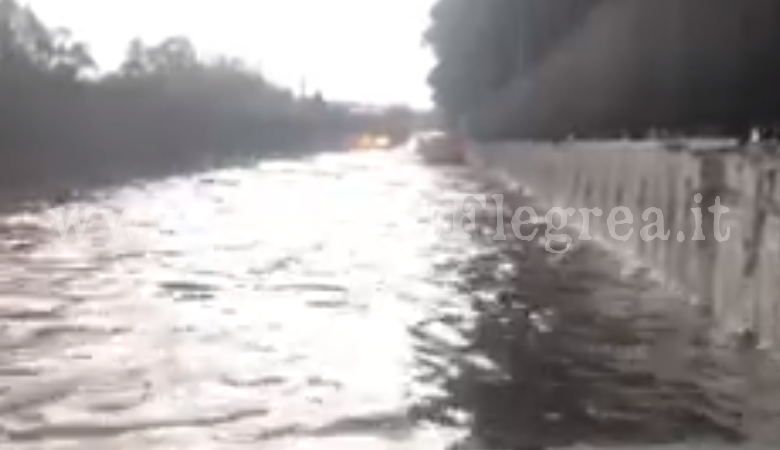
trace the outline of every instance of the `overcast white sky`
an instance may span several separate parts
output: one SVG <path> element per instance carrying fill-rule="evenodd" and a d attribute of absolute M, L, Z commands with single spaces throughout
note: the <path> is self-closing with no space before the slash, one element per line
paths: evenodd
<path fill-rule="evenodd" d="M 420 45 L 422 32 L 428 21 L 428 13 L 432 0 L 64 0 L 26 0 L 48 25 L 69 27 L 78 38 L 88 42 L 94 55 L 103 68 L 115 67 L 123 56 L 128 41 L 138 36 L 148 42 L 155 42 L 166 36 L 177 34 L 187 35 L 201 49 L 209 53 L 219 52 L 241 57 L 253 64 L 258 64 L 269 78 L 293 87 L 305 76 L 311 89 L 319 89 L 329 98 L 385 103 L 401 102 L 427 106 L 429 94 L 424 81 L 432 59 Z"/>

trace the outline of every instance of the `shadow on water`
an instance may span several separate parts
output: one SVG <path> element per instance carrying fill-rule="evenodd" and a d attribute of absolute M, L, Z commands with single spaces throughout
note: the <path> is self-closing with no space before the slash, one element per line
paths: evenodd
<path fill-rule="evenodd" d="M 711 377 L 724 377 L 708 350 L 677 311 L 670 313 L 668 294 L 658 294 L 650 281 L 620 275 L 619 266 L 605 253 L 591 246 L 576 246 L 565 255 L 549 254 L 537 240 L 525 242 L 511 236 L 511 222 L 506 221 L 507 241 L 495 241 L 489 224 L 496 220 L 485 215 L 474 239 L 483 251 L 454 268 L 442 266 L 442 271 L 455 270 L 457 282 L 451 307 L 414 327 L 419 365 L 418 382 L 438 386 L 418 412 L 425 420 L 468 429 L 471 436 L 456 448 L 539 449 L 585 443 L 593 445 L 657 445 L 701 440 L 733 444 L 744 441 L 738 400 L 706 386 Z M 639 312 L 636 304 L 641 299 L 651 306 Z M 535 225 L 544 236 L 544 224 Z"/>
<path fill-rule="evenodd" d="M 316 145 L 305 145 L 276 151 L 253 149 L 245 149 L 234 154 L 227 152 L 223 155 L 178 161 L 174 164 L 143 165 L 93 168 L 96 173 L 89 176 L 74 174 L 68 176 L 48 177 L 33 182 L 28 180 L 18 185 L 3 187 L 0 191 L 0 213 L 8 213 L 42 204 L 55 207 L 81 200 L 94 200 L 95 192 L 109 192 L 129 186 L 142 187 L 163 179 L 196 177 L 205 176 L 204 183 L 215 182 L 207 176 L 215 172 L 256 165 L 262 162 L 289 161 L 306 160 L 324 153 L 345 152 L 334 144 L 331 150 L 315 150 Z"/>

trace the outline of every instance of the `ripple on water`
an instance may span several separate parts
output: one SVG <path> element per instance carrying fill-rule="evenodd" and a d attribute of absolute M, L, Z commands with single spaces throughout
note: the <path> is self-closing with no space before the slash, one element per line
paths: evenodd
<path fill-rule="evenodd" d="M 763 424 L 767 436 L 780 391 L 763 365 L 702 347 L 690 317 L 671 307 L 676 300 L 638 276 L 629 280 L 606 254 L 582 247 L 564 257 L 550 258 L 536 242 L 492 241 L 496 210 L 479 208 L 472 241 L 447 241 L 439 233 L 451 217 L 449 194 L 498 189 L 457 169 L 429 169 L 404 154 L 381 153 L 326 156 L 276 162 L 122 187 L 77 200 L 140 211 L 140 230 L 132 244 L 95 246 L 106 230 L 89 229 L 83 242 L 61 240 L 39 205 L 0 229 L 0 308 L 0 446 L 21 450 L 88 449 L 371 449 L 479 450 L 563 448 L 584 444 L 616 446 L 676 445 L 682 442 L 743 442 Z M 763 403 L 750 402 L 760 390 Z"/>
<path fill-rule="evenodd" d="M 175 300 L 180 301 L 196 301 L 211 300 L 215 298 L 216 294 L 220 289 L 216 286 L 204 283 L 189 281 L 183 281 L 174 281 L 160 282 L 159 287 L 164 291 L 173 295 Z"/>

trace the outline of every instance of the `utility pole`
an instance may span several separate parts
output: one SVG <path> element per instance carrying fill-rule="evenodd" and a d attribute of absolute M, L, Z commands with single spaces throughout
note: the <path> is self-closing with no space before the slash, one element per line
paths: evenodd
<path fill-rule="evenodd" d="M 299 83 L 299 94 L 302 99 L 305 99 L 307 96 L 307 86 L 305 77 L 301 77 L 301 79 Z"/>

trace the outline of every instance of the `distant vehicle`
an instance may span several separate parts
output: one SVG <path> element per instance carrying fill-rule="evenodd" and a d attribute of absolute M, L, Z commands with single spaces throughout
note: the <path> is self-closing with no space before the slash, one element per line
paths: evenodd
<path fill-rule="evenodd" d="M 464 139 L 456 135 L 440 132 L 429 133 L 418 135 L 415 144 L 415 148 L 418 154 L 427 162 L 437 164 L 462 164 L 466 162 L 466 144 Z"/>
<path fill-rule="evenodd" d="M 364 134 L 356 138 L 352 144 L 353 149 L 360 151 L 383 150 L 388 149 L 392 146 L 393 142 L 389 136 L 383 135 Z"/>

